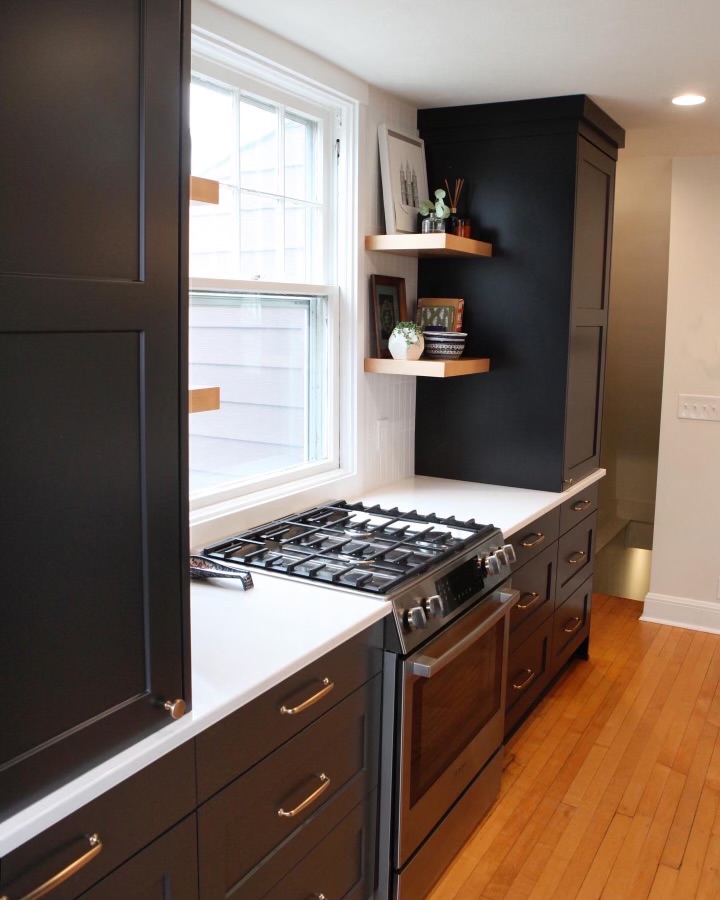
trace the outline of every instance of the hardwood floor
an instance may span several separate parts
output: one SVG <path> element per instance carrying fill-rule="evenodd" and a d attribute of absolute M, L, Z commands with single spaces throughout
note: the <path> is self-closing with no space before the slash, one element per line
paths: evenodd
<path fill-rule="evenodd" d="M 599 898 L 606 900 L 720 898 L 720 636 L 640 622 L 641 603 L 595 594 L 589 662 L 576 661 L 508 743 L 500 798 L 429 895 L 429 900 L 565 900 Z"/>

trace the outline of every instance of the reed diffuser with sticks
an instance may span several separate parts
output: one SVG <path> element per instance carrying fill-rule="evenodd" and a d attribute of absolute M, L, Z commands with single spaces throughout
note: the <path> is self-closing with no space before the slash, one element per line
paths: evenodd
<path fill-rule="evenodd" d="M 459 234 L 460 221 L 457 215 L 457 210 L 464 185 L 464 178 L 455 178 L 454 190 L 451 190 L 450 186 L 446 177 L 445 182 L 450 209 L 450 216 L 446 228 L 447 231 L 453 234 Z"/>

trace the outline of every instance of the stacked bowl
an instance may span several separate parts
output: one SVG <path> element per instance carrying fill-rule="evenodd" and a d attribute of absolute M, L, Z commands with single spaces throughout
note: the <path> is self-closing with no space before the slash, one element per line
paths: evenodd
<path fill-rule="evenodd" d="M 423 334 L 424 340 L 424 357 L 430 359 L 437 359 L 446 360 L 459 358 L 463 353 L 467 333 L 457 332 L 445 332 L 430 330 L 425 330 Z"/>

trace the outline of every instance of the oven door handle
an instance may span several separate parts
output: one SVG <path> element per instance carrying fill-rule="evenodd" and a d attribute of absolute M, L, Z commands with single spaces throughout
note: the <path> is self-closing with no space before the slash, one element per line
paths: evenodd
<path fill-rule="evenodd" d="M 410 665 L 410 671 L 413 675 L 429 679 L 443 669 L 492 628 L 507 614 L 509 610 L 520 597 L 519 591 L 513 590 L 511 591 L 498 591 L 495 596 L 502 601 L 502 605 L 497 609 L 484 621 L 439 657 L 435 658 L 423 655 L 419 655 Z"/>

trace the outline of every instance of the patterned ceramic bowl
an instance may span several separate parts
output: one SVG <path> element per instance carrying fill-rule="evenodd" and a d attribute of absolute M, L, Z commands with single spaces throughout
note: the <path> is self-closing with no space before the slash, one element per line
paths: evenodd
<path fill-rule="evenodd" d="M 426 332 L 424 334 L 425 345 L 423 354 L 425 358 L 434 359 L 456 359 L 460 357 L 464 350 L 466 337 L 466 333 L 453 332 Z"/>

